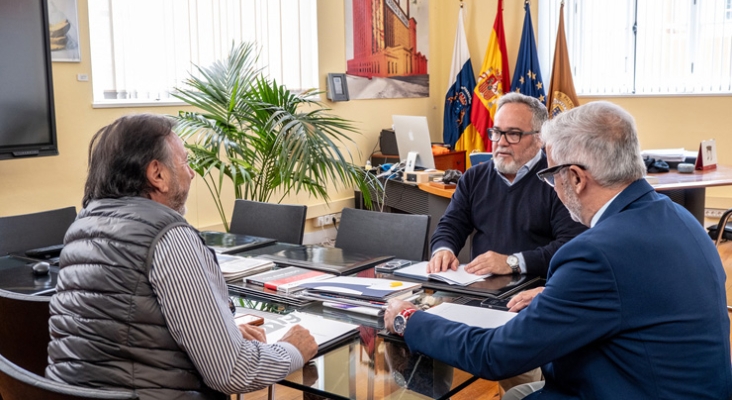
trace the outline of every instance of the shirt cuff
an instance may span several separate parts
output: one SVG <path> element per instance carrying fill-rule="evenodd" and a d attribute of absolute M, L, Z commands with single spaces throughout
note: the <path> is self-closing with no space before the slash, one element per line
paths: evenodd
<path fill-rule="evenodd" d="M 304 361 L 302 356 L 298 349 L 293 345 L 287 342 L 280 341 L 280 342 L 275 343 L 285 349 L 286 352 L 290 355 L 291 361 L 290 367 L 288 375 L 291 373 L 300 369 L 304 366 Z"/>
<path fill-rule="evenodd" d="M 455 254 L 453 250 L 447 247 L 439 247 L 432 252 L 431 257 L 434 257 L 435 254 L 440 251 L 446 250 L 450 252 L 454 255 Z"/>
<path fill-rule="evenodd" d="M 514 254 L 519 260 L 519 266 L 521 274 L 525 274 L 527 273 L 527 269 L 526 262 L 522 253 L 516 253 Z"/>

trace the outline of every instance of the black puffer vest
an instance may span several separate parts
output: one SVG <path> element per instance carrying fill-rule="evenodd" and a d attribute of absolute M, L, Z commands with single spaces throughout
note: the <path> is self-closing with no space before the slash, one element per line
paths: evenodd
<path fill-rule="evenodd" d="M 65 236 L 65 246 L 61 256 L 57 290 L 50 303 L 50 331 L 52 340 L 48 347 L 49 365 L 46 370 L 46 377 L 76 385 L 97 388 L 134 389 L 141 399 L 225 399 L 226 396 L 207 387 L 186 353 L 178 346 L 171 335 L 149 280 L 149 275 L 154 245 L 165 232 L 175 226 L 189 226 L 181 215 L 169 208 L 154 201 L 138 197 L 92 201 L 79 215 Z"/>

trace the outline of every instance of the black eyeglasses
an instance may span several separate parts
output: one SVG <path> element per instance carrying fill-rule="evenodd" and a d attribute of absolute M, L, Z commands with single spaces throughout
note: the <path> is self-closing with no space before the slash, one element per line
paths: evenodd
<path fill-rule="evenodd" d="M 555 182 L 554 175 L 564 168 L 572 166 L 576 166 L 583 170 L 587 170 L 583 165 L 572 163 L 567 164 L 562 164 L 547 168 L 537 172 L 537 177 L 545 182 L 549 185 L 553 187 L 555 186 Z"/>
<path fill-rule="evenodd" d="M 525 132 L 517 130 L 502 131 L 496 128 L 489 128 L 488 131 L 489 139 L 494 142 L 500 142 L 501 136 L 505 135 L 506 141 L 510 144 L 515 144 L 520 142 L 522 136 L 526 135 L 530 135 L 538 133 L 538 131 L 529 131 Z"/>

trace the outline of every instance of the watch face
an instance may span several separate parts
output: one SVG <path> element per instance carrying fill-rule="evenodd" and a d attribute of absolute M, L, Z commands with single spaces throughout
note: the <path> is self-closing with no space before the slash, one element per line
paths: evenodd
<path fill-rule="evenodd" d="M 395 317 L 394 322 L 394 329 L 397 334 L 402 335 L 403 335 L 404 332 L 406 327 L 406 320 L 403 315 L 400 314 Z"/>
<path fill-rule="evenodd" d="M 507 264 L 512 267 L 518 266 L 519 262 L 518 257 L 514 256 L 515 255 L 511 255 L 507 257 Z"/>

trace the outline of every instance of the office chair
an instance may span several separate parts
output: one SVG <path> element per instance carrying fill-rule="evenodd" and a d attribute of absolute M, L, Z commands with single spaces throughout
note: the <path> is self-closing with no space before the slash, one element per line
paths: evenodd
<path fill-rule="evenodd" d="M 711 237 L 715 242 L 715 246 L 719 246 L 723 238 L 729 240 L 732 235 L 732 228 L 728 227 L 727 224 L 729 220 L 732 215 L 732 208 L 724 212 L 716 226 L 712 225 L 707 228 Z"/>
<path fill-rule="evenodd" d="M 239 199 L 235 201 L 230 227 L 231 233 L 270 238 L 282 242 L 302 245 L 307 209 L 306 205 L 290 205 L 259 202 Z"/>
<path fill-rule="evenodd" d="M 335 247 L 350 251 L 358 252 L 372 255 L 392 255 L 398 258 L 417 261 L 426 260 L 428 244 L 428 230 L 431 216 L 426 215 L 385 213 L 349 208 L 344 208 L 336 237 Z"/>
<path fill-rule="evenodd" d="M 47 347 L 50 340 L 48 320 L 50 316 L 49 307 L 50 297 L 21 294 L 0 289 L 0 341 L 0 354 L 16 365 L 37 375 L 43 376 L 47 363 Z"/>
<path fill-rule="evenodd" d="M 20 400 L 35 399 L 58 400 L 97 399 L 134 400 L 139 398 L 133 391 L 114 390 L 116 391 L 84 388 L 57 382 L 32 373 L 14 364 L 4 357 L 0 355 L 0 395 L 3 400 Z"/>
<path fill-rule="evenodd" d="M 0 256 L 12 253 L 22 254 L 25 250 L 63 244 L 63 240 L 65 233 L 76 217 L 76 210 L 74 206 L 64 208 L 23 215 L 0 217 Z"/>

